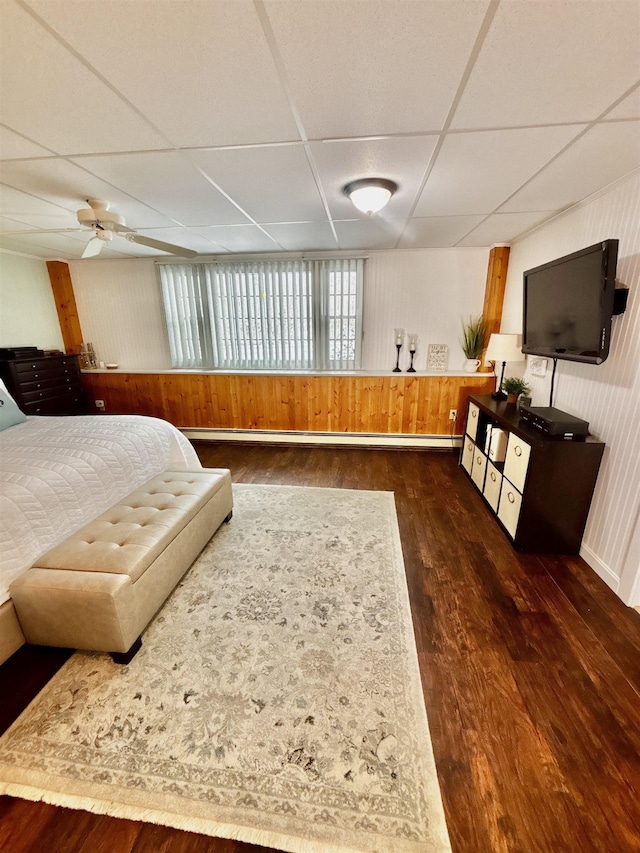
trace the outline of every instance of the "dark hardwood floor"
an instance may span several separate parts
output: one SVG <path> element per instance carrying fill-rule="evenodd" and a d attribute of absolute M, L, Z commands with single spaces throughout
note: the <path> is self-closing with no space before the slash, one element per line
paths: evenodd
<path fill-rule="evenodd" d="M 395 493 L 427 709 L 453 853 L 630 853 L 640 851 L 640 614 L 624 606 L 581 559 L 515 553 L 450 453 L 376 450 L 197 444 L 204 465 L 230 468 L 235 482 L 391 490 Z M 0 801 L 0 850 L 15 853 L 248 853 L 265 848 L 3 797 Z M 8 688 L 0 675 L 0 692 Z"/>

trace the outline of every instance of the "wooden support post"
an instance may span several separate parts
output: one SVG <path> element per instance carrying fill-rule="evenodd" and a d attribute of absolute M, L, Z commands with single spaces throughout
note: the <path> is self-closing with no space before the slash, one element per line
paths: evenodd
<path fill-rule="evenodd" d="M 65 348 L 66 354 L 78 354 L 83 338 L 68 264 L 60 261 L 47 261 L 47 267 L 50 279 L 60 326 Z"/>
<path fill-rule="evenodd" d="M 490 251 L 483 309 L 483 318 L 485 326 L 485 336 L 479 372 L 490 372 L 493 368 L 484 366 L 484 358 L 491 334 L 500 332 L 502 312 L 510 250 L 510 246 L 493 246 Z"/>

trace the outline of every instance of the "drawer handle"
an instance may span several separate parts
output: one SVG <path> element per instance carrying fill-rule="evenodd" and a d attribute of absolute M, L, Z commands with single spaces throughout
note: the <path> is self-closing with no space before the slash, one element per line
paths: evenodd
<path fill-rule="evenodd" d="M 491 481 L 496 482 L 496 476 L 494 472 L 490 472 Z"/>
<path fill-rule="evenodd" d="M 481 457 L 479 454 L 476 460 L 477 464 L 481 464 Z"/>
<path fill-rule="evenodd" d="M 507 495 L 507 497 L 510 503 L 515 503 L 515 497 L 513 493 L 512 492 L 508 492 Z"/>
<path fill-rule="evenodd" d="M 514 451 L 515 455 L 519 457 L 522 456 L 522 448 L 521 450 L 520 446 L 515 446 Z"/>
<path fill-rule="evenodd" d="M 472 418 L 476 418 L 477 416 L 477 412 L 476 410 L 472 410 L 471 415 Z"/>

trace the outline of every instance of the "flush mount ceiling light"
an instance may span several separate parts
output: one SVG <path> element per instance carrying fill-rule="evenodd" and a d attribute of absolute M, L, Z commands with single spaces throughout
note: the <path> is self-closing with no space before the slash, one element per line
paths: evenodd
<path fill-rule="evenodd" d="M 367 215 L 371 215 L 380 211 L 387 203 L 398 188 L 397 184 L 390 180 L 379 178 L 368 178 L 353 181 L 344 186 L 343 191 L 350 199 L 356 208 Z"/>

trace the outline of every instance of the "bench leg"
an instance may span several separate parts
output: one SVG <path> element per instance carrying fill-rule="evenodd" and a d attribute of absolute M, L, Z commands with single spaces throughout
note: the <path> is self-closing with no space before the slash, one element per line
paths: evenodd
<path fill-rule="evenodd" d="M 228 515 L 223 519 L 224 523 L 229 523 L 232 518 L 233 514 L 233 511 L 230 511 Z"/>
<path fill-rule="evenodd" d="M 113 661 L 117 664 L 126 665 L 130 662 L 140 649 L 142 645 L 141 637 L 138 637 L 134 642 L 127 652 L 117 652 L 109 653 Z"/>

